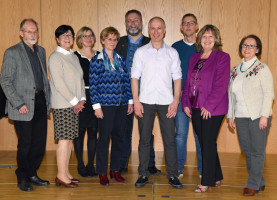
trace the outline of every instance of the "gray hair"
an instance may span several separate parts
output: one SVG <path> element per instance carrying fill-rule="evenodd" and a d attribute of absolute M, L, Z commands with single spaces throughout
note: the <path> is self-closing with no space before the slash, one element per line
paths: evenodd
<path fill-rule="evenodd" d="M 23 19 L 21 23 L 20 24 L 20 31 L 24 31 L 24 26 L 26 22 L 31 22 L 35 24 L 37 28 L 38 31 L 38 24 L 34 19 L 30 18 L 28 19 Z"/>
<path fill-rule="evenodd" d="M 165 29 L 166 27 L 165 22 L 163 18 L 156 16 L 152 18 L 149 20 L 148 27 L 149 30 L 150 26 L 150 25 L 153 20 L 158 19 L 161 21 L 162 21 L 162 23 Z"/>

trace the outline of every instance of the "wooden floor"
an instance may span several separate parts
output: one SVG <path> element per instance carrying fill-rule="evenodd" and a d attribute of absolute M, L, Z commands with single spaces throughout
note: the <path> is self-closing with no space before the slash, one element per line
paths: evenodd
<path fill-rule="evenodd" d="M 201 183 L 197 169 L 195 153 L 189 153 L 185 167 L 184 175 L 180 180 L 184 185 L 183 189 L 174 189 L 168 183 L 164 161 L 163 152 L 156 152 L 156 166 L 162 170 L 163 174 L 158 176 L 149 176 L 149 183 L 143 188 L 135 188 L 134 184 L 138 176 L 137 170 L 138 164 L 138 156 L 137 152 L 133 152 L 129 166 L 129 173 L 123 177 L 127 178 L 127 183 L 120 184 L 110 179 L 110 186 L 101 186 L 98 181 L 98 178 L 86 178 L 80 177 L 77 173 L 77 168 L 75 155 L 72 155 L 70 163 L 70 170 L 73 176 L 81 180 L 78 188 L 71 189 L 55 186 L 54 181 L 57 172 L 55 152 L 47 152 L 38 173 L 41 178 L 49 180 L 51 182 L 50 186 L 44 187 L 38 187 L 34 186 L 34 191 L 30 192 L 24 192 L 17 189 L 17 180 L 14 172 L 16 168 L 16 152 L 6 152 L 2 151 L 0 154 L 0 199 L 5 199 L 9 200 L 22 199 L 55 200 L 59 200 L 76 199 L 81 200 L 85 199 L 114 200 L 131 200 L 135 199 L 144 200 L 156 199 L 154 200 L 179 199 L 209 199 L 213 200 L 226 199 L 234 199 L 238 200 L 243 199 L 277 199 L 276 193 L 277 183 L 277 155 L 267 155 L 264 172 L 266 183 L 266 190 L 258 194 L 254 197 L 242 197 L 242 191 L 246 184 L 248 174 L 245 165 L 245 157 L 240 154 L 221 153 L 220 157 L 224 178 L 223 183 L 221 187 L 215 187 L 205 193 L 193 193 L 197 183 Z"/>

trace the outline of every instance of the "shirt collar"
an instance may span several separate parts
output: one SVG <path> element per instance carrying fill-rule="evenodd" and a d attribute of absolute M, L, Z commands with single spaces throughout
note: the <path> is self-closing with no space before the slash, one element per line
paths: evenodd
<path fill-rule="evenodd" d="M 196 43 L 190 43 L 186 42 L 183 38 L 183 42 L 188 45 L 191 46 Z"/>
<path fill-rule="evenodd" d="M 247 61 L 246 62 L 244 58 L 243 57 L 242 61 L 244 65 L 249 65 L 249 66 L 257 60 L 257 57 L 256 56 L 251 59 Z"/>
<path fill-rule="evenodd" d="M 58 46 L 56 50 L 56 51 L 61 53 L 65 55 L 72 54 L 74 53 L 72 49 L 71 49 L 68 51 L 63 48 L 59 46 Z"/>
<path fill-rule="evenodd" d="M 30 47 L 23 41 L 22 41 L 24 46 L 26 50 L 32 52 L 33 53 L 37 53 L 37 48 L 35 44 L 33 46 L 34 51 L 30 48 L 32 47 Z"/>
<path fill-rule="evenodd" d="M 135 43 L 130 35 L 128 35 L 129 42 L 132 44 L 139 44 L 143 37 L 143 35 L 140 36 L 136 41 Z"/>
<path fill-rule="evenodd" d="M 148 44 L 148 48 L 151 49 L 152 49 L 157 51 L 153 46 L 151 40 Z M 166 45 L 164 41 L 163 42 L 163 43 L 161 47 L 158 51 L 162 50 L 167 47 L 166 46 Z"/>
<path fill-rule="evenodd" d="M 80 55 L 81 57 L 89 60 L 90 61 L 92 60 L 83 55 L 77 50 L 77 51 Z M 95 53 L 95 55 L 96 55 L 96 54 Z"/>

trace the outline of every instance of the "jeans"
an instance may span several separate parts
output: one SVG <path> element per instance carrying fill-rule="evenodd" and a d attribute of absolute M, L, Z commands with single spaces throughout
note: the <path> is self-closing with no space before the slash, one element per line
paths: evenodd
<path fill-rule="evenodd" d="M 121 156 L 120 163 L 120 167 L 123 168 L 128 168 L 129 157 L 130 157 L 132 150 L 132 135 L 133 127 L 134 115 L 134 111 L 132 114 L 128 115 L 126 115 L 126 123 L 123 137 L 122 146 Z M 155 153 L 153 145 L 154 141 L 154 135 L 151 135 L 151 139 L 150 144 L 151 144 L 150 153 L 149 167 L 151 167 L 155 166 Z"/>
<path fill-rule="evenodd" d="M 178 167 L 178 171 L 182 171 L 183 172 L 187 154 L 187 142 L 189 126 L 189 120 L 190 118 L 182 111 L 181 99 L 178 107 L 177 114 L 175 119 L 176 125 L 176 143 L 177 147 Z M 198 138 L 194 130 L 193 131 L 195 139 L 197 157 L 198 161 L 198 170 L 201 175 L 202 173 L 202 161 L 201 148 L 199 143 Z"/>

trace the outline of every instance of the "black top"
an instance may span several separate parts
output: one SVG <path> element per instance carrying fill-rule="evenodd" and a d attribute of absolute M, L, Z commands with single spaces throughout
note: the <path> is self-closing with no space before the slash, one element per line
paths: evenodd
<path fill-rule="evenodd" d="M 39 91 L 43 90 L 44 86 L 43 81 L 41 65 L 38 55 L 38 50 L 36 46 L 37 45 L 33 45 L 34 51 L 24 42 L 23 43 L 28 56 L 29 60 L 31 64 L 33 73 L 36 86 L 36 90 L 40 90 Z"/>
<path fill-rule="evenodd" d="M 121 37 L 115 49 L 116 53 L 117 52 L 125 61 L 126 59 L 128 48 L 128 44 L 129 40 L 127 35 L 122 37 Z M 149 43 L 150 42 L 150 38 L 146 37 L 143 34 L 142 42 L 142 46 Z"/>
<path fill-rule="evenodd" d="M 6 97 L 2 89 L 1 84 L 0 87 L 0 118 L 1 118 L 6 115 L 5 112 L 6 101 Z"/>

